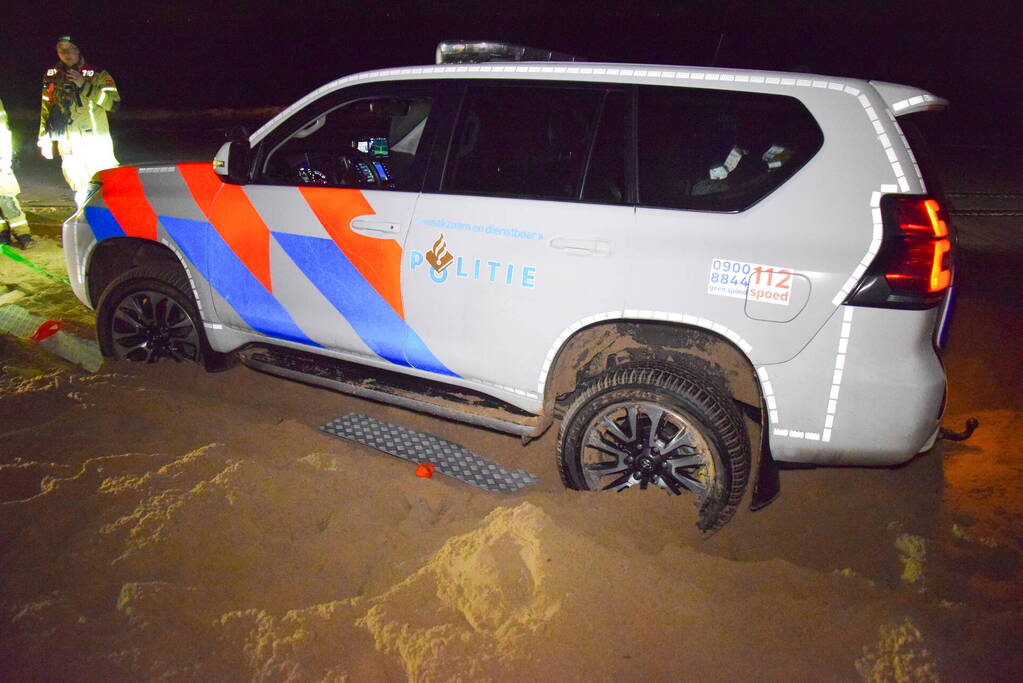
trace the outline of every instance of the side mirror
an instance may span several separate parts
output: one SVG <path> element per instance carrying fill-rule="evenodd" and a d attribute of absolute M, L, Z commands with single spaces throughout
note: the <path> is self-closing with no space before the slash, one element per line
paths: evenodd
<path fill-rule="evenodd" d="M 213 159 L 213 171 L 227 182 L 235 184 L 246 184 L 250 179 L 249 175 L 250 147 L 248 140 L 233 140 L 223 144 Z"/>

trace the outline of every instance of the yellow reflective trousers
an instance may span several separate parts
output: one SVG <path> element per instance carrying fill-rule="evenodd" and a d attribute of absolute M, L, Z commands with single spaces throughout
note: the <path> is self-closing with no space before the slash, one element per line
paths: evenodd
<path fill-rule="evenodd" d="M 12 169 L 13 154 L 14 150 L 12 136 L 8 123 L 6 111 L 0 100 L 0 231 L 10 230 L 16 235 L 28 234 L 30 232 L 27 221 L 16 196 L 20 193 L 20 187 Z"/>

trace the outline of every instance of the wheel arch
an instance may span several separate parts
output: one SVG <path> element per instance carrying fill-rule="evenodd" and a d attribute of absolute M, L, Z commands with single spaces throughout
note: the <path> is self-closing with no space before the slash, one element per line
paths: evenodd
<path fill-rule="evenodd" d="M 179 268 L 187 277 L 187 270 L 178 255 L 169 247 L 154 241 L 135 237 L 115 237 L 99 241 L 92 250 L 86 270 L 87 293 L 91 304 L 95 307 L 99 302 L 99 298 L 110 283 L 121 274 L 138 267 L 170 267 Z"/>
<path fill-rule="evenodd" d="M 568 337 L 555 352 L 543 386 L 544 415 L 550 420 L 561 414 L 559 406 L 568 397 L 608 370 L 627 364 L 655 364 L 682 369 L 691 368 L 715 381 L 724 393 L 742 405 L 746 413 L 762 424 L 763 393 L 754 365 L 737 343 L 720 332 L 695 325 L 668 321 L 627 318 L 593 323 L 578 330 Z"/>
<path fill-rule="evenodd" d="M 595 322 L 572 332 L 551 354 L 552 360 L 543 382 L 543 417 L 537 433 L 545 429 L 557 418 L 562 418 L 567 407 L 579 392 L 609 370 L 626 365 L 655 365 L 669 369 L 693 370 L 693 375 L 708 378 L 717 384 L 720 392 L 734 401 L 742 413 L 751 450 L 750 489 L 750 508 L 756 510 L 766 506 L 779 494 L 777 469 L 770 455 L 767 405 L 760 378 L 741 338 L 732 331 L 722 328 L 723 332 L 691 323 L 644 319 L 623 318 Z"/>

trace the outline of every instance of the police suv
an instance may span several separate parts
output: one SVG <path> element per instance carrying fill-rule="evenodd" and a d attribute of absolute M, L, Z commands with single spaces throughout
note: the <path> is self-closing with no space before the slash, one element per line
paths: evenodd
<path fill-rule="evenodd" d="M 693 498 L 703 531 L 721 527 L 752 488 L 754 507 L 775 494 L 774 462 L 887 466 L 906 461 L 935 442 L 944 405 L 946 380 L 938 351 L 946 328 L 953 281 L 953 238 L 910 117 L 948 104 L 925 91 L 903 85 L 818 75 L 710 68 L 592 63 L 504 43 L 441 43 L 436 64 L 347 75 L 308 94 L 247 137 L 226 143 L 212 162 L 112 168 L 96 175 L 88 202 L 63 226 L 69 273 L 77 297 L 97 310 L 98 338 L 107 357 L 132 361 L 187 360 L 218 370 L 235 358 L 259 370 L 522 436 L 536 437 L 558 420 L 557 464 L 565 486 L 585 490 L 659 489 Z"/>

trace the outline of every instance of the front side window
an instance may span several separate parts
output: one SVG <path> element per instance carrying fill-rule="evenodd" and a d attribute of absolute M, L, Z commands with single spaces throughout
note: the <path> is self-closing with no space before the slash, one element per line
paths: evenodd
<path fill-rule="evenodd" d="M 444 192 L 555 199 L 578 199 L 594 132 L 605 92 L 601 90 L 542 86 L 481 86 L 468 87 L 448 159 L 442 188 Z"/>
<path fill-rule="evenodd" d="M 794 98 L 779 95 L 686 88 L 642 86 L 639 93 L 639 128 L 638 132 L 639 200 L 641 205 L 713 211 L 741 211 L 751 206 L 785 182 L 820 149 L 823 139 L 819 126 L 802 104 Z"/>
<path fill-rule="evenodd" d="M 433 98 L 418 95 L 414 97 L 369 97 L 348 102 L 327 111 L 306 114 L 297 124 L 297 129 L 275 145 L 267 155 L 257 182 L 277 184 L 413 191 L 419 191 L 425 164 L 420 156 L 422 137 L 428 121 Z"/>

